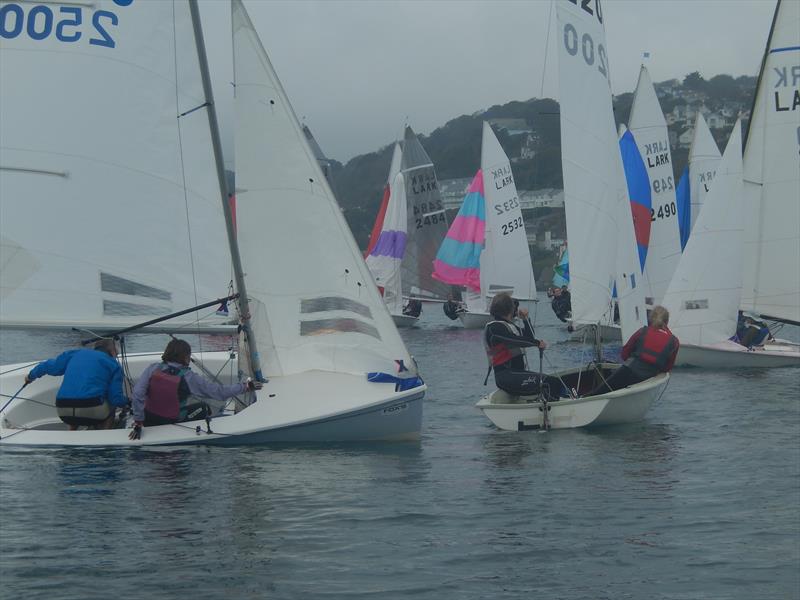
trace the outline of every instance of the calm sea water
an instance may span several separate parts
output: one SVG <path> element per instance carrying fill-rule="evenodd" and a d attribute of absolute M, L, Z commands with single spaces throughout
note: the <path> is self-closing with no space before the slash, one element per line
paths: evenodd
<path fill-rule="evenodd" d="M 480 598 L 637 599 L 800 599 L 800 369 L 724 372 L 676 371 L 663 397 L 641 424 L 591 431 L 499 432 L 473 406 L 486 390 L 480 332 L 463 330 L 446 319 L 438 307 L 426 305 L 421 327 L 402 332 L 429 385 L 422 438 L 420 443 L 275 447 L 112 450 L 0 450 L 0 598 L 285 598 L 476 599 Z M 78 338 L 4 332 L 0 340 L 0 364 L 55 354 Z M 571 366 L 584 352 L 578 344 L 556 343 L 545 353 L 552 366 Z M 544 304 L 538 317 L 538 335 L 555 343 L 566 337 Z M 162 349 L 166 338 L 153 336 L 131 339 L 132 349 Z"/>

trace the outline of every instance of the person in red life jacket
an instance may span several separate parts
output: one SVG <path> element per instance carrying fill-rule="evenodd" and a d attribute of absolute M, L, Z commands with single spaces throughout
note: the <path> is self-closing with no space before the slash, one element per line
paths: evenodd
<path fill-rule="evenodd" d="M 32 369 L 25 379 L 26 385 L 44 375 L 63 376 L 61 385 L 57 393 L 55 402 L 57 413 L 62 421 L 73 431 L 80 426 L 85 426 L 90 429 L 107 429 L 112 426 L 115 409 L 127 406 L 128 401 L 123 392 L 123 378 L 122 369 L 116 359 L 117 351 L 114 339 L 102 339 L 95 343 L 93 349 L 84 348 L 66 351 L 57 357 L 42 362 Z"/>
<path fill-rule="evenodd" d="M 199 396 L 223 401 L 233 396 L 262 388 L 262 383 L 251 381 L 226 385 L 211 381 L 192 371 L 190 367 L 191 347 L 185 340 L 173 339 L 168 344 L 162 356 L 162 361 L 148 366 L 137 381 L 133 389 L 132 402 L 135 425 L 129 437 L 133 439 L 140 439 L 142 426 L 155 426 L 205 418 L 210 412 L 208 405 L 195 399 L 190 402 L 190 397 Z"/>
<path fill-rule="evenodd" d="M 527 308 L 518 309 L 518 303 L 507 293 L 500 293 L 493 298 L 490 308 L 490 313 L 494 320 L 486 324 L 484 331 L 484 344 L 490 366 L 490 370 L 494 370 L 495 382 L 497 387 L 513 395 L 537 395 L 540 389 L 539 374 L 526 370 L 524 348 L 537 347 L 543 350 L 547 347 L 546 343 L 535 338 L 533 329 L 529 320 Z M 513 321 L 517 315 L 523 320 L 522 329 Z"/>
<path fill-rule="evenodd" d="M 669 313 L 663 306 L 655 306 L 649 314 L 649 326 L 643 327 L 633 334 L 622 349 L 622 358 L 625 362 L 608 379 L 588 395 L 593 395 L 605 393 L 617 389 L 621 389 L 646 380 L 660 373 L 669 372 L 673 368 L 679 348 L 679 339 L 672 334 L 668 327 Z"/>

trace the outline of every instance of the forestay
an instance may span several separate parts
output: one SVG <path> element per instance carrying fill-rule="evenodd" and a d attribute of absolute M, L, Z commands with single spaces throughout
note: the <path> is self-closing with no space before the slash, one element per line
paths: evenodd
<path fill-rule="evenodd" d="M 567 0 L 558 2 L 559 92 L 565 205 L 570 253 L 569 266 L 573 321 L 578 324 L 610 323 L 612 318 L 611 301 L 612 290 L 616 280 L 624 336 L 629 336 L 642 324 L 645 318 L 637 272 L 639 271 L 632 220 L 613 116 L 608 61 L 602 15 L 596 2 L 583 3 L 579 6 Z"/>
<path fill-rule="evenodd" d="M 628 127 L 634 136 L 647 169 L 652 191 L 651 228 L 647 259 L 644 268 L 645 292 L 650 304 L 659 303 L 665 293 L 681 255 L 681 251 L 674 180 L 668 132 L 664 116 L 647 69 L 642 65 L 634 97 Z"/>
<path fill-rule="evenodd" d="M 253 326 L 266 376 L 320 370 L 357 373 L 372 371 L 393 372 L 399 359 L 408 367 L 411 361 L 338 206 L 303 135 L 301 127 L 241 1 L 233 0 L 236 137 L 238 238 L 253 315 Z"/>
<path fill-rule="evenodd" d="M 379 216 L 380 224 L 377 223 L 372 235 L 377 239 L 371 240 L 366 259 L 366 263 L 378 286 L 383 289 L 384 301 L 392 314 L 401 314 L 403 307 L 401 265 L 407 242 L 407 207 L 405 195 L 405 179 L 400 173 L 401 153 L 400 144 L 395 144 L 387 182 L 384 193 L 384 197 Z"/>
<path fill-rule="evenodd" d="M 536 290 L 531 258 L 520 204 L 509 160 L 498 141 L 489 123 L 484 121 L 482 135 L 481 166 L 485 194 L 487 234 L 486 249 L 481 256 L 481 286 L 484 297 L 491 297 L 500 292 L 507 292 L 521 300 L 536 299 Z"/>
<path fill-rule="evenodd" d="M 737 121 L 717 170 L 713 186 L 708 193 L 663 302 L 670 313 L 670 327 L 682 343 L 696 345 L 712 345 L 728 339 L 735 333 L 742 286 L 743 236 L 743 196 L 741 142 L 741 124 Z"/>
<path fill-rule="evenodd" d="M 401 171 L 405 179 L 405 187 L 408 221 L 408 241 L 402 265 L 403 273 L 403 293 L 408 296 L 446 299 L 449 291 L 449 287 L 432 277 L 434 259 L 447 231 L 447 222 L 434 167 L 431 160 L 411 128 L 406 126 L 404 139 Z"/>
<path fill-rule="evenodd" d="M 3 38 L 0 53 L 0 261 L 0 321 L 3 326 L 79 326 L 115 329 L 226 296 L 232 273 L 207 116 L 202 108 L 204 97 L 188 2 L 117 2 L 97 0 L 90 3 L 2 3 Z M 198 317 L 189 314 L 179 325 Z"/>
<path fill-rule="evenodd" d="M 800 82 L 800 2 L 784 1 L 778 4 L 760 75 L 744 153 L 745 202 L 745 258 L 742 309 L 800 324 Z"/>

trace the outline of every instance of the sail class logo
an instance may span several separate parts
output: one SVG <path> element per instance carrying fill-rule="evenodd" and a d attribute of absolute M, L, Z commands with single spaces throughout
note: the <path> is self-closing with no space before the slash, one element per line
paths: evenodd
<path fill-rule="evenodd" d="M 97 4 L 82 5 L 70 4 L 59 6 L 50 6 L 46 4 L 32 5 L 28 2 L 2 4 L 0 8 L 0 39 L 12 40 L 21 37 L 35 41 L 54 40 L 65 43 L 87 43 L 92 46 L 116 48 L 115 31 L 120 22 L 118 14 L 111 10 L 97 8 Z M 134 0 L 112 0 L 111 8 L 117 7 L 124 8 L 133 4 Z"/>
<path fill-rule="evenodd" d="M 800 65 L 790 66 L 774 67 L 774 72 L 777 78 L 774 88 L 783 88 L 774 90 L 775 111 L 793 111 L 800 107 Z"/>

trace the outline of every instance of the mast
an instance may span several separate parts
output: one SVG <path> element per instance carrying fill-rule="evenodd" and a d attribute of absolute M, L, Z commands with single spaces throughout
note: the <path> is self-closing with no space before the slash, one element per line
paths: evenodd
<path fill-rule="evenodd" d="M 197 0 L 189 0 L 189 4 L 202 80 L 211 137 L 223 210 L 225 217 L 227 234 L 237 290 L 239 294 L 239 302 L 241 326 L 247 341 L 250 363 L 255 379 L 259 381 L 264 380 L 261 370 L 260 359 L 255 338 L 252 334 L 250 323 L 251 317 L 239 250 L 228 197 L 223 161 L 223 157 L 212 89 L 209 75 L 207 58 Z"/>
<path fill-rule="evenodd" d="M 778 15 L 780 7 L 781 0 L 777 0 L 775 9 L 762 60 L 756 84 L 755 91 L 751 105 L 750 117 L 747 124 L 747 129 L 744 134 L 743 154 L 749 141 L 749 135 L 753 118 L 755 113 L 756 103 L 767 60 Z"/>

